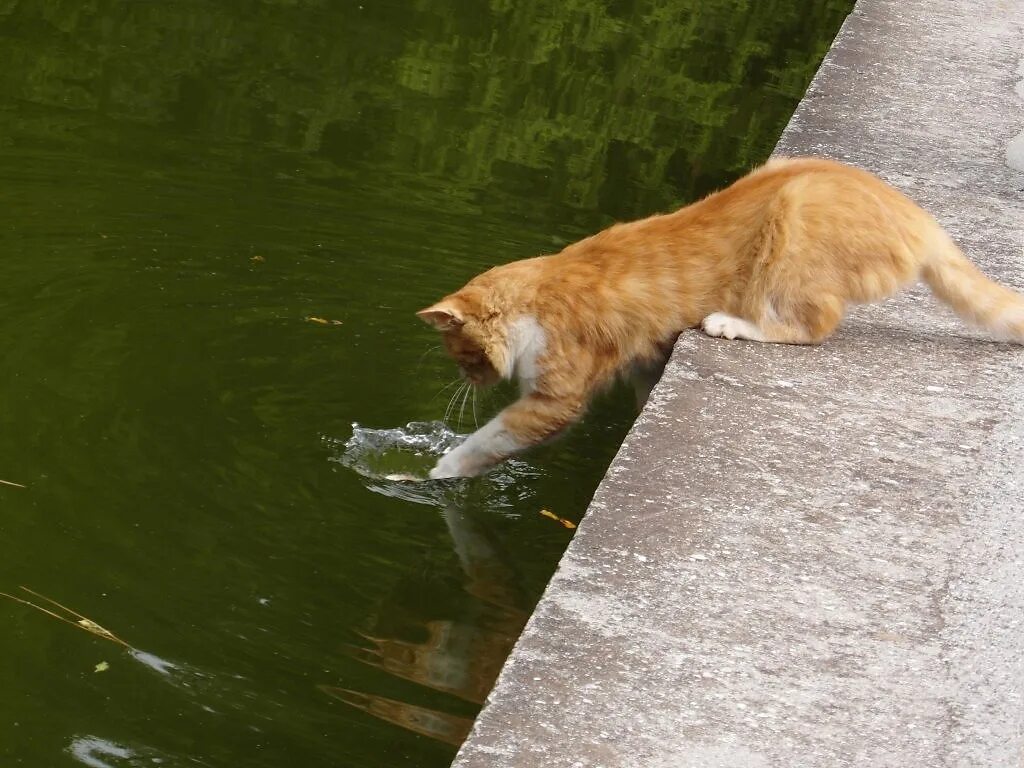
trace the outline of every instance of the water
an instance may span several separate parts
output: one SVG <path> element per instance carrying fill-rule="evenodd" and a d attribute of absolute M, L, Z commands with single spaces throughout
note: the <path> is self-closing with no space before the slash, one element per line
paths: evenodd
<path fill-rule="evenodd" d="M 353 423 L 351 437 L 341 445 L 339 455 L 332 459 L 364 476 L 366 488 L 377 493 L 419 503 L 444 507 L 452 497 L 452 490 L 482 486 L 490 489 L 488 503 L 495 509 L 515 506 L 502 504 L 498 491 L 511 491 L 540 476 L 539 472 L 519 456 L 510 458 L 479 479 L 464 479 L 433 481 L 428 479 L 429 471 L 441 456 L 462 442 L 465 438 L 440 421 L 428 422 L 412 422 L 403 427 L 387 429 L 368 429 Z M 328 444 L 339 445 L 341 441 L 327 440 Z"/>
<path fill-rule="evenodd" d="M 414 482 L 427 480 L 429 471 L 439 458 L 462 442 L 464 438 L 441 421 L 428 422 L 412 422 L 403 427 L 387 429 L 370 429 L 353 423 L 351 437 L 344 442 L 343 451 L 337 461 L 368 478 L 393 482 Z M 430 483 L 430 485 L 440 487 L 442 483 Z M 499 473 L 507 467 L 498 467 Z"/>
<path fill-rule="evenodd" d="M 767 155 L 850 4 L 847 0 L 744 4 L 687 0 L 555 4 L 278 1 L 151 3 L 0 0 L 0 479 L 25 486 L 0 484 L 0 591 L 40 603 L 19 585 L 60 602 L 123 639 L 128 648 L 8 598 L 0 598 L 0 761 L 6 766 L 447 766 L 572 534 L 540 509 L 577 522 L 634 414 L 629 392 L 611 392 L 570 435 L 482 478 L 439 484 L 387 478 L 421 474 L 433 453 L 473 429 L 470 416 L 440 428 L 455 371 L 413 313 L 490 265 L 554 250 L 617 219 L 663 211 L 724 184 Z M 477 405 L 481 422 L 514 395 L 503 389 Z"/>

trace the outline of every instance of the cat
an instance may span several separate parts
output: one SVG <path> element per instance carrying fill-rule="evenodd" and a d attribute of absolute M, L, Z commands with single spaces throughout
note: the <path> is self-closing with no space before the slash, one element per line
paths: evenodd
<path fill-rule="evenodd" d="M 990 281 L 965 257 L 937 222 L 907 197 L 868 172 L 829 159 L 774 159 L 727 187 L 673 213 L 615 225 L 553 254 L 496 266 L 417 315 L 443 333 L 443 341 L 467 382 L 482 388 L 503 379 L 518 381 L 521 397 L 439 460 L 429 475 L 433 479 L 476 475 L 523 449 L 553 438 L 579 419 L 593 394 L 625 371 L 664 363 L 679 332 L 699 325 L 711 337 L 795 344 L 817 344 L 832 334 L 850 304 L 882 300 L 920 278 L 964 319 L 987 329 L 1001 339 L 1024 344 L 1024 295 Z"/>

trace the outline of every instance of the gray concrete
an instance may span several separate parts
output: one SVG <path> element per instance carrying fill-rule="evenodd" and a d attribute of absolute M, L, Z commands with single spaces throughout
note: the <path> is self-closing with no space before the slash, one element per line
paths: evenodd
<path fill-rule="evenodd" d="M 758 766 L 1024 766 L 1024 350 L 984 341 L 921 292 L 854 313 L 836 338 L 816 349 L 721 341 L 685 333 L 650 403 L 626 441 L 455 764 L 458 768 Z M 779 145 L 780 154 L 823 154 L 870 168 L 926 205 L 990 274 L 1024 288 L 1024 3 L 1014 0 L 860 0 Z"/>

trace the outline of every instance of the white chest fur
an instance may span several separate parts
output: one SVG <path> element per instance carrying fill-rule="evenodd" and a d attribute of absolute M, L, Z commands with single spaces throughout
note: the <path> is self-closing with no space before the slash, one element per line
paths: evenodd
<path fill-rule="evenodd" d="M 507 378 L 516 378 L 519 382 L 521 394 L 526 395 L 534 389 L 536 381 L 540 374 L 539 360 L 546 347 L 546 333 L 533 315 L 524 315 L 512 321 L 508 333 L 510 367 Z"/>

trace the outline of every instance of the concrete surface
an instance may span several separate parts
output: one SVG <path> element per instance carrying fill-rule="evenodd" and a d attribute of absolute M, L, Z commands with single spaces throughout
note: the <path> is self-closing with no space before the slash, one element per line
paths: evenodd
<path fill-rule="evenodd" d="M 836 337 L 817 349 L 710 340 L 691 332 L 681 337 L 665 375 L 606 476 L 585 519 L 454 765 L 458 768 L 760 766 L 1023 766 L 1024 758 L 1024 350 L 984 341 L 921 292 L 854 313 Z M 926 205 L 990 274 L 1024 288 L 1024 3 L 1014 0 L 860 0 L 779 145 L 780 154 L 824 154 L 870 168 Z"/>

